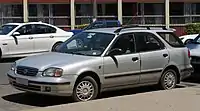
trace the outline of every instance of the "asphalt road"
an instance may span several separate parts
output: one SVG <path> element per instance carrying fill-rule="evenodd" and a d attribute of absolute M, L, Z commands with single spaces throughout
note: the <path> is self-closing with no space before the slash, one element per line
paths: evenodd
<path fill-rule="evenodd" d="M 20 58 L 15 58 L 17 59 L 9 59 L 1 61 L 0 66 L 0 111 L 16 111 L 34 108 L 41 107 L 51 106 L 54 105 L 67 104 L 72 103 L 72 102 L 71 98 L 67 97 L 60 97 L 48 96 L 32 94 L 28 94 L 21 91 L 19 91 L 13 88 L 9 85 L 7 80 L 6 73 L 9 69 L 11 64 L 16 60 Z M 143 93 L 151 91 L 155 91 L 157 90 L 156 87 L 142 87 L 140 88 L 136 88 L 130 89 L 104 93 L 99 97 L 100 99 L 114 97 L 118 96 L 134 94 L 139 93 Z M 197 78 L 193 79 L 189 79 L 184 82 L 179 86 L 176 88 L 189 87 L 193 86 L 197 86 L 199 85 L 198 82 L 200 83 L 198 79 L 197 81 Z"/>

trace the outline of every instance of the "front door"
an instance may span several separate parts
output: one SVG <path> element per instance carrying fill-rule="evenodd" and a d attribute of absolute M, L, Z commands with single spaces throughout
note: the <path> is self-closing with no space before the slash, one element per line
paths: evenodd
<path fill-rule="evenodd" d="M 12 37 L 11 35 L 10 39 L 7 42 L 7 43 L 9 50 L 9 54 L 7 55 L 14 55 L 29 54 L 33 52 L 33 44 L 32 29 L 32 25 L 25 25 L 21 27 L 17 30 L 14 32 L 18 32 L 21 34 L 18 36 Z"/>
<path fill-rule="evenodd" d="M 161 75 L 162 71 L 167 64 L 168 64 L 169 60 L 169 55 L 167 50 L 164 45 L 157 36 L 152 33 L 144 32 L 137 32 L 139 33 L 135 33 L 134 35 L 136 39 L 136 49 L 139 54 L 140 52 L 141 62 L 141 74 L 140 83 L 142 84 L 152 82 L 157 82 L 159 79 Z"/>
<path fill-rule="evenodd" d="M 139 82 L 140 72 L 140 57 L 138 53 L 135 53 L 135 46 L 134 41 L 133 34 L 124 34 L 126 35 L 121 35 L 112 46 L 110 50 L 116 49 L 117 48 L 122 50 L 122 52 L 118 54 L 117 53 L 113 56 L 105 56 L 103 62 L 104 60 L 104 68 L 105 88 L 113 87 L 118 86 L 129 85 L 136 84 Z"/>

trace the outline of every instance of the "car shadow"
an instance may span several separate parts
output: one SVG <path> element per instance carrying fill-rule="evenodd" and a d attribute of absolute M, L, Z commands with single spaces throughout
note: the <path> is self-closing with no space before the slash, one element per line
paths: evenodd
<path fill-rule="evenodd" d="M 23 57 L 20 57 L 16 58 L 8 58 L 2 59 L 1 58 L 0 63 L 11 63 L 16 61 L 17 60 L 21 59 Z"/>
<path fill-rule="evenodd" d="M 14 94 L 8 95 L 1 97 L 5 100 L 10 102 L 14 102 L 14 103 L 26 105 L 38 107 L 44 107 L 57 105 L 66 104 L 74 103 L 71 97 L 61 97 L 53 96 L 43 95 L 27 93 L 18 93 Z M 123 90 L 111 91 L 102 93 L 97 99 L 111 98 L 112 97 L 122 96 L 136 94 L 145 93 L 154 91 L 158 91 L 158 89 L 152 86 L 153 87 L 149 86 L 147 87 L 143 87 L 127 89 Z M 178 86 L 176 87 L 178 88 L 182 88 L 184 87 Z"/>
<path fill-rule="evenodd" d="M 72 103 L 72 99 L 68 97 L 61 97 L 53 96 L 41 95 L 37 94 L 21 93 L 17 93 L 15 94 L 7 95 L 2 97 L 3 99 L 7 101 L 16 103 L 26 105 L 38 107 L 45 107 L 49 106 L 58 105 L 70 103 Z"/>

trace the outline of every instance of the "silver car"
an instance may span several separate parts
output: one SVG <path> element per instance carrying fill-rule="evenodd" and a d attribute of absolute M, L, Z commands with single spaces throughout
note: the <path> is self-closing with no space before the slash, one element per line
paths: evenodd
<path fill-rule="evenodd" d="M 195 71 L 195 72 L 199 72 L 200 58 L 200 34 L 198 34 L 196 38 L 195 37 L 193 41 L 192 39 L 192 41 L 187 43 L 186 46 L 190 49 L 191 55 L 191 63 Z"/>
<path fill-rule="evenodd" d="M 193 72 L 193 68 L 190 64 L 190 54 L 188 49 L 186 48 L 178 37 L 174 35 L 173 30 L 164 28 L 157 28 L 133 26 L 126 26 L 128 27 L 96 29 L 84 31 L 72 37 L 57 48 L 56 52 L 52 52 L 28 57 L 18 60 L 12 65 L 11 69 L 7 74 L 11 85 L 20 90 L 28 92 L 43 94 L 62 96 L 71 96 L 76 101 L 86 101 L 95 99 L 102 91 L 114 90 L 141 86 L 158 84 L 163 89 L 173 89 L 183 79 L 189 76 Z"/>

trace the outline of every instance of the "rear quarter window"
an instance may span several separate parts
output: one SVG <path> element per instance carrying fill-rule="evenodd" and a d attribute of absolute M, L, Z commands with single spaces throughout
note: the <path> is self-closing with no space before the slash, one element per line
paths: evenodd
<path fill-rule="evenodd" d="M 170 46 L 175 47 L 185 47 L 185 46 L 179 37 L 174 34 L 173 32 L 157 32 L 157 34 L 161 36 Z"/>

